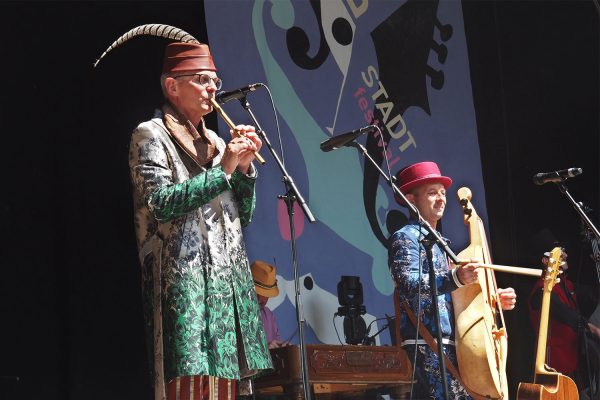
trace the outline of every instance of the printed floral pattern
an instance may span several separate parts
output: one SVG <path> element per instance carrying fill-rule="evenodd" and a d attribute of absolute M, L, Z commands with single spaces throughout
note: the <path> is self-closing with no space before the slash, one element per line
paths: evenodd
<path fill-rule="evenodd" d="M 423 323 L 433 336 L 437 337 L 437 328 L 435 324 L 434 311 L 429 282 L 429 272 L 430 268 L 425 249 L 420 242 L 428 233 L 425 229 L 420 227 L 417 221 L 411 221 L 390 237 L 389 263 L 392 276 L 396 284 L 400 301 L 407 301 L 416 315 L 419 302 L 419 267 L 421 263 L 421 274 L 420 281 L 421 288 L 420 303 L 420 315 Z M 457 288 L 448 265 L 447 259 L 441 248 L 436 245 L 432 248 L 433 258 L 433 267 L 435 272 L 438 295 L 441 328 L 443 337 L 454 339 L 454 319 L 450 292 Z M 437 354 L 428 347 L 419 345 L 419 350 L 415 367 L 416 378 L 418 382 L 415 386 L 417 398 L 433 396 L 435 398 L 443 398 L 443 392 Z M 448 371 L 447 375 L 450 398 L 457 399 L 470 398 L 457 380 Z M 401 333 L 404 340 L 415 339 L 415 328 L 403 312 L 400 322 Z M 446 345 L 445 350 L 456 366 L 455 351 L 454 346 Z M 415 345 L 406 345 L 405 348 L 413 361 Z"/>
<path fill-rule="evenodd" d="M 134 194 L 135 223 L 142 273 L 142 283 L 147 332 L 152 339 L 152 356 L 157 387 L 178 376 L 197 375 L 208 375 L 231 379 L 240 379 L 240 359 L 245 360 L 248 370 L 258 370 L 272 368 L 271 361 L 259 316 L 259 310 L 242 235 L 242 227 L 250 222 L 255 206 L 254 178 L 236 171 L 228 178 L 219 165 L 220 156 L 214 159 L 210 168 L 199 167 L 172 141 L 160 118 L 140 124 L 132 135 L 129 160 Z M 213 136 L 222 155 L 226 144 L 212 131 L 207 132 Z M 238 355 L 238 338 L 243 345 Z"/>
<path fill-rule="evenodd" d="M 413 396 L 416 399 L 444 399 L 442 383 L 439 367 L 439 360 L 437 353 L 433 352 L 429 346 L 425 345 L 418 345 L 418 350 L 416 364 L 419 368 L 415 368 L 415 378 L 419 383 L 415 385 Z M 446 369 L 447 385 L 449 398 L 455 400 L 467 400 L 471 398 L 466 391 L 456 379 Z M 444 351 L 453 364 L 457 365 L 455 350 L 455 346 L 444 346 Z M 404 346 L 411 362 L 414 358 L 415 345 Z"/>

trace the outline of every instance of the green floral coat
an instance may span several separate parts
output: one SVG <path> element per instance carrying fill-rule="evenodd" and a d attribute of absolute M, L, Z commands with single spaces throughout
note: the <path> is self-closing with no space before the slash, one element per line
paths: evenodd
<path fill-rule="evenodd" d="M 165 383 L 178 376 L 208 375 L 231 379 L 240 379 L 240 357 L 245 358 L 249 370 L 271 369 L 271 361 L 259 315 L 259 310 L 242 235 L 242 227 L 249 223 L 254 210 L 255 198 L 255 178 L 235 171 L 228 180 L 219 163 L 220 154 L 208 169 L 200 167 L 172 140 L 161 119 L 156 118 L 139 125 L 132 134 L 129 158 L 134 197 L 135 225 L 142 273 L 145 320 L 153 358 L 156 396 L 161 399 Z M 223 155 L 225 144 L 214 132 L 208 131 Z"/>

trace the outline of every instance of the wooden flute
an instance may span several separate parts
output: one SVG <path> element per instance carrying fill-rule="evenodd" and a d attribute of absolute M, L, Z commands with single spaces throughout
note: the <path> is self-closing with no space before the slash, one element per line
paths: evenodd
<path fill-rule="evenodd" d="M 210 98 L 210 101 L 213 107 L 226 123 L 233 131 L 237 136 L 242 136 L 240 132 L 235 128 L 235 125 L 231 119 L 227 115 L 214 98 Z M 262 165 L 265 165 L 265 161 L 257 151 L 253 152 L 256 160 Z"/>

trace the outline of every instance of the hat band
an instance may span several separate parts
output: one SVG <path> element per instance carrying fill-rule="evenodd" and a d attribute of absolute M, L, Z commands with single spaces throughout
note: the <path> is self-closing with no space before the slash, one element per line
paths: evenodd
<path fill-rule="evenodd" d="M 277 279 L 274 284 L 270 285 L 267 285 L 255 280 L 254 281 L 255 285 L 261 288 L 266 289 L 272 289 L 277 287 Z"/>

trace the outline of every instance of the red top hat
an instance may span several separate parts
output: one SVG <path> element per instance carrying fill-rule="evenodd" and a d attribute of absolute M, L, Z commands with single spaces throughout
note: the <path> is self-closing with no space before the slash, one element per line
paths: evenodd
<path fill-rule="evenodd" d="M 420 185 L 428 183 L 440 183 L 447 189 L 452 185 L 452 178 L 442 176 L 438 166 L 435 162 L 426 161 L 413 164 L 399 171 L 396 176 L 400 191 L 404 194 L 408 193 L 414 188 Z M 401 205 L 405 204 L 399 196 L 395 196 L 396 201 Z"/>
<path fill-rule="evenodd" d="M 183 72 L 188 71 L 204 70 L 215 71 L 217 70 L 213 61 L 208 45 L 204 44 L 176 42 L 168 44 L 165 51 L 163 66 L 163 73 Z"/>

